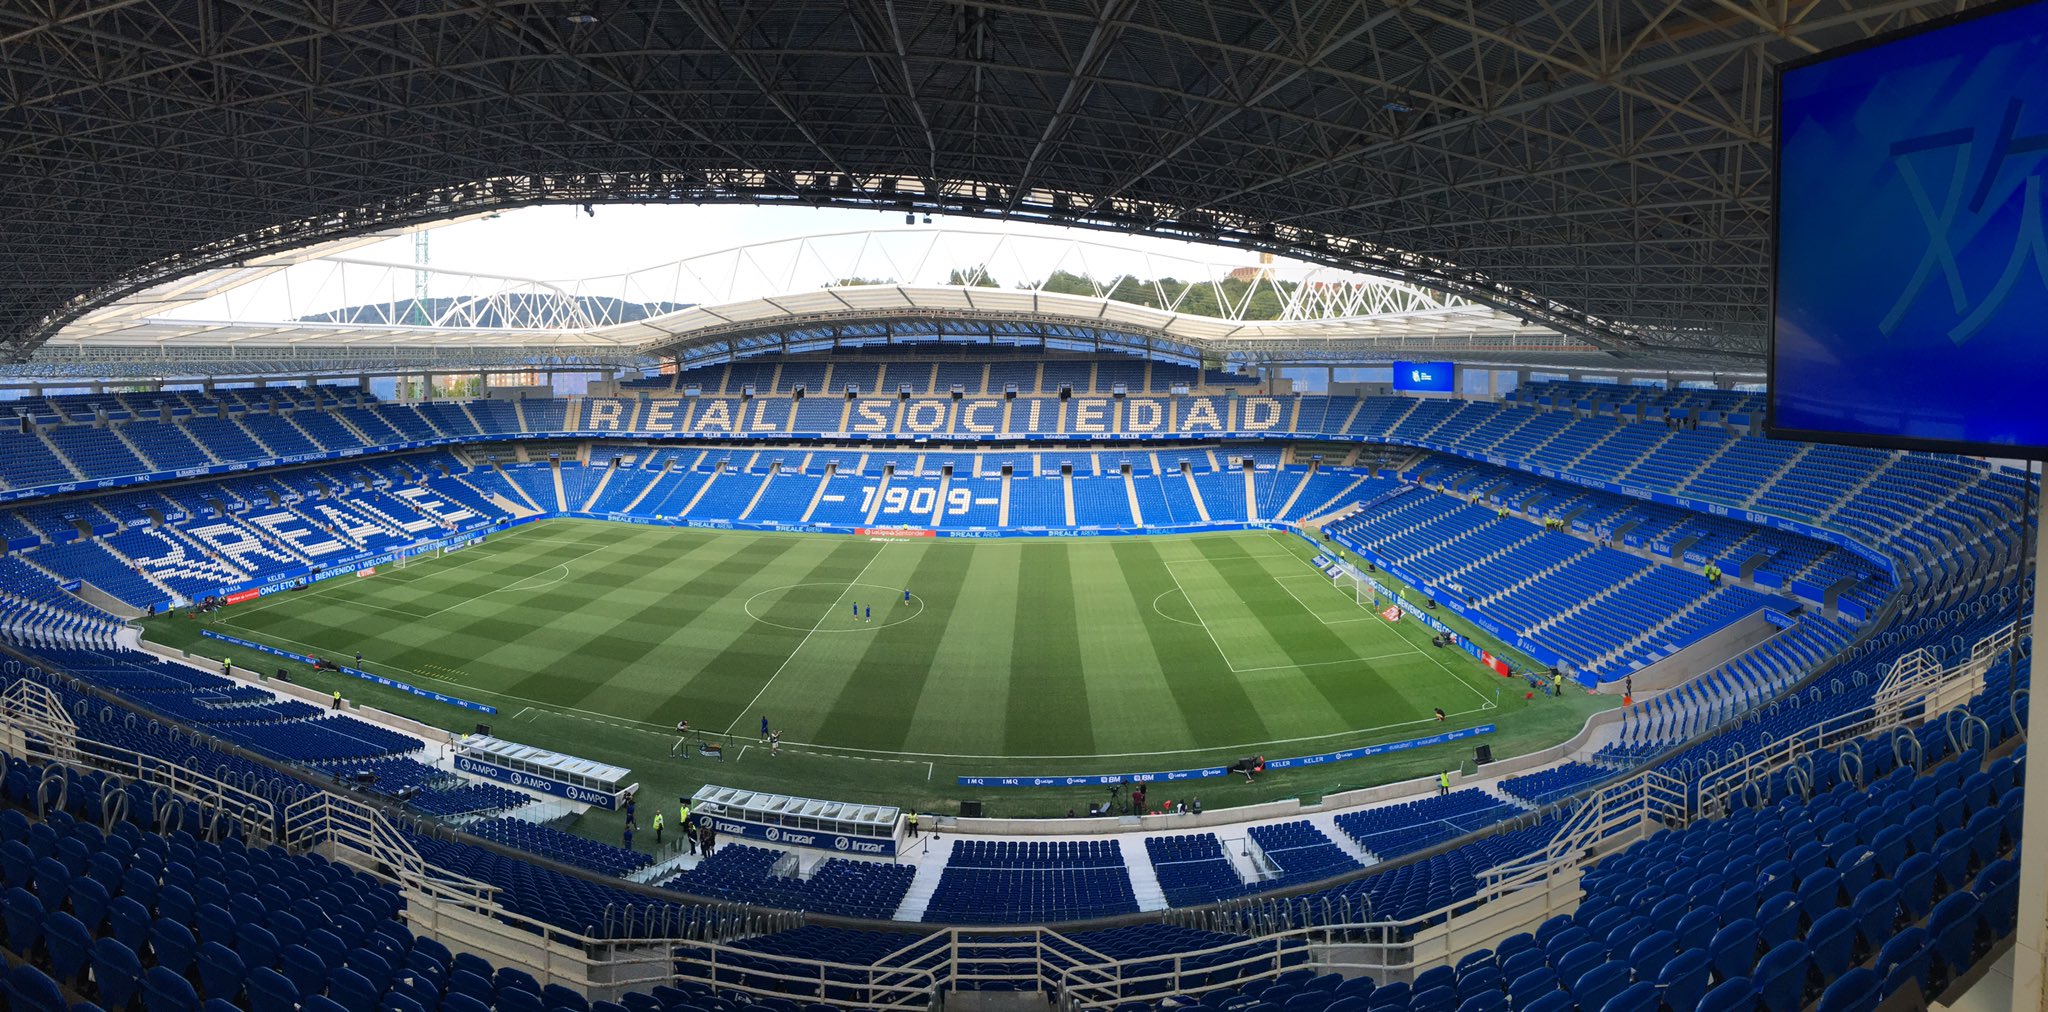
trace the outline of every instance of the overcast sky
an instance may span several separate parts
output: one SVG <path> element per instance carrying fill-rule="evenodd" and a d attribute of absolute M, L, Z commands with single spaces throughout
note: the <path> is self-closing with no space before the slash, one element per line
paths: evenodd
<path fill-rule="evenodd" d="M 591 216 L 578 207 L 536 207 L 505 213 L 498 218 L 435 229 L 430 238 L 432 264 L 440 268 L 551 279 L 584 278 L 629 272 L 696 255 L 776 240 L 832 233 L 906 229 L 901 212 L 738 205 L 596 205 Z M 1080 237 L 1152 256 L 1239 265 L 1256 264 L 1257 255 L 1208 245 L 1026 223 L 1013 223 L 940 215 L 918 228 L 982 231 L 1056 238 Z M 411 239 L 392 240 L 350 255 L 368 259 L 411 263 Z M 1127 263 L 1133 267 L 1142 260 L 1135 255 Z"/>
<path fill-rule="evenodd" d="M 943 215 L 906 225 L 901 212 L 738 205 L 598 205 L 590 215 L 578 206 L 535 207 L 429 230 L 429 296 L 441 299 L 490 295 L 507 287 L 499 277 L 555 282 L 596 281 L 555 290 L 627 301 L 709 304 L 813 290 L 850 276 L 917 284 L 945 284 L 950 270 L 982 265 L 1004 288 L 1041 280 L 1058 269 L 1106 281 L 1122 276 L 1220 281 L 1234 268 L 1258 264 L 1258 254 L 1209 245 L 1055 226 Z M 169 310 L 164 316 L 186 319 L 282 322 L 350 306 L 404 303 L 415 295 L 416 271 L 318 260 L 303 263 L 204 301 Z M 408 234 L 335 255 L 343 259 L 394 265 L 414 264 L 414 239 Z M 781 241 L 813 237 L 808 245 Z M 745 254 L 718 255 L 745 246 Z"/>

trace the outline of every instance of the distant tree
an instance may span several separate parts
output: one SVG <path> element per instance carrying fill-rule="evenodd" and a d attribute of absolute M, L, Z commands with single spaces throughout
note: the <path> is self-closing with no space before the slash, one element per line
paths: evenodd
<path fill-rule="evenodd" d="M 1100 285 L 1089 277 L 1058 269 L 1036 287 L 1050 293 L 1095 297 L 1100 294 L 1114 301 L 1194 315 L 1214 317 L 1238 316 L 1247 320 L 1277 320 L 1295 284 L 1271 279 L 1231 278 L 1217 284 L 1204 281 L 1185 281 L 1168 276 L 1155 281 L 1122 274 Z M 1022 288 L 1034 287 L 1023 283 Z"/>
<path fill-rule="evenodd" d="M 997 288 L 1001 286 L 989 275 L 985 264 L 978 264 L 971 268 L 956 268 L 949 272 L 946 284 L 950 286 L 989 288 Z"/>
<path fill-rule="evenodd" d="M 1049 293 L 1087 296 L 1094 297 L 1097 293 L 1097 286 L 1090 278 L 1064 270 L 1056 270 L 1037 287 Z M 1028 284 L 1020 287 L 1033 287 Z"/>
<path fill-rule="evenodd" d="M 848 287 L 897 284 L 896 280 L 888 278 L 866 278 L 855 276 L 830 281 L 826 287 Z"/>

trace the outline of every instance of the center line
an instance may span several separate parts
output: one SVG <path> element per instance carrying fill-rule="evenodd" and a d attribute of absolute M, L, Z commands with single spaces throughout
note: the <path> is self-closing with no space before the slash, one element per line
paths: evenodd
<path fill-rule="evenodd" d="M 755 695 L 728 726 L 724 736 L 730 738 L 734 730 L 745 718 L 765 692 L 801 651 L 809 640 L 836 611 L 837 606 L 861 579 L 886 548 L 887 542 L 882 542 L 876 553 L 870 558 L 863 568 L 825 611 Z"/>

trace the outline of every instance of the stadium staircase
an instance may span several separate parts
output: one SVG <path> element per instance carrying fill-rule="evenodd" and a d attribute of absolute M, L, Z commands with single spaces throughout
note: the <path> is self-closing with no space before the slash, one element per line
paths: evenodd
<path fill-rule="evenodd" d="M 1311 461 L 1296 483 L 1286 499 L 1274 513 L 1274 518 L 1283 518 L 1290 515 L 1294 506 L 1319 471 L 1319 462 Z"/>
<path fill-rule="evenodd" d="M 38 427 L 36 435 L 49 454 L 54 458 L 77 480 L 86 480 L 88 476 L 57 443 L 50 435 L 48 430 Z"/>
<path fill-rule="evenodd" d="M 1069 529 L 1077 525 L 1072 473 L 1063 472 L 1060 478 L 1064 507 L 1064 523 Z"/>
<path fill-rule="evenodd" d="M 767 472 L 745 505 L 738 513 L 738 519 L 745 520 L 749 517 L 767 494 L 770 488 L 781 473 L 779 462 L 772 462 Z"/>
<path fill-rule="evenodd" d="M 490 470 L 524 503 L 527 510 L 534 514 L 546 512 L 525 488 L 508 476 L 500 463 L 493 461 L 489 465 Z M 499 494 L 497 498 L 506 498 Z"/>
<path fill-rule="evenodd" d="M 550 462 L 549 467 L 553 484 L 555 500 L 555 508 L 557 512 L 568 512 L 567 496 L 564 485 L 560 459 L 556 458 Z"/>
<path fill-rule="evenodd" d="M 1201 521 L 1205 523 L 1211 523 L 1211 517 L 1201 494 L 1199 485 L 1191 468 L 1184 468 L 1181 473 L 1187 484 L 1191 500 Z"/>
<path fill-rule="evenodd" d="M 297 411 L 287 413 L 281 413 L 276 416 L 294 432 L 319 451 L 330 451 L 341 448 L 327 445 L 304 423 L 303 425 Z"/>
<path fill-rule="evenodd" d="M 1615 597 L 1657 571 L 1654 566 L 1647 566 L 1635 570 L 1619 581 L 1607 585 L 1589 597 L 1581 599 L 1558 611 L 1554 612 L 1523 631 L 1524 635 L 1537 636 L 1567 620 L 1597 607 L 1603 602 Z"/>
<path fill-rule="evenodd" d="M 540 512 L 512 501 L 501 494 L 487 491 L 471 480 L 476 471 L 473 466 L 468 473 L 451 473 L 448 477 L 483 500 L 495 506 L 507 515 L 522 518 Z M 636 498 L 632 504 L 636 506 L 640 500 Z M 626 511 L 632 510 L 630 505 Z"/>
<path fill-rule="evenodd" d="M 125 426 L 110 425 L 105 428 L 115 439 L 139 460 L 143 461 L 151 471 L 155 471 L 164 469 L 137 444 L 131 440 L 124 430 Z"/>
<path fill-rule="evenodd" d="M 1753 492 L 1741 502 L 1743 506 L 1751 506 L 1774 489 L 1782 478 L 1796 468 L 1812 449 L 1812 444 L 1799 444 L 1769 476 L 1759 483 Z M 1873 472 L 1858 487 L 1867 486 L 1877 475 Z M 1845 500 L 1853 496 L 1852 492 L 1844 496 Z"/>
<path fill-rule="evenodd" d="M 1138 502 L 1138 483 L 1131 471 L 1119 469 L 1124 481 L 1124 496 L 1130 502 L 1131 512 L 1131 524 L 1136 527 L 1145 527 L 1145 507 Z"/>
<path fill-rule="evenodd" d="M 799 519 L 800 524 L 809 524 L 819 505 L 837 473 L 837 463 L 827 463 L 822 470 L 818 483 L 808 500 L 805 508 Z M 630 506 L 628 512 L 632 511 Z"/>
<path fill-rule="evenodd" d="M 1656 639 L 1670 629 L 1681 624 L 1692 615 L 1714 603 L 1715 594 L 1708 594 L 1695 599 L 1624 641 L 1617 647 L 1595 658 L 1592 667 L 1600 668 L 1627 657 Z"/>
<path fill-rule="evenodd" d="M 875 488 L 872 501 L 863 515 L 862 520 L 863 526 L 874 526 L 876 517 L 883 504 L 884 494 L 889 487 L 894 476 L 894 469 L 885 467 Z"/>
<path fill-rule="evenodd" d="M 942 525 L 948 503 L 947 497 L 951 484 L 952 474 L 944 470 L 940 470 L 940 479 L 931 513 L 926 521 L 934 530 Z"/>
<path fill-rule="evenodd" d="M 608 460 L 604 467 L 604 473 L 592 488 L 588 496 L 579 504 L 578 511 L 586 513 L 591 512 L 618 470 L 620 465 L 616 457 Z"/>
<path fill-rule="evenodd" d="M 245 414 L 228 418 L 229 423 L 241 432 L 249 441 L 260 449 L 265 456 L 274 458 L 279 455 L 277 451 L 258 435 L 254 429 L 244 421 Z"/>
<path fill-rule="evenodd" d="M 645 461 L 639 472 L 649 476 L 634 497 L 620 508 L 620 512 L 632 514 L 639 510 L 640 506 L 654 496 L 657 490 L 663 488 L 671 476 L 679 475 L 679 458 L 672 456 L 663 456 Z M 647 465 L 658 462 L 659 467 L 647 467 Z"/>
<path fill-rule="evenodd" d="M 950 859 L 952 848 L 957 837 L 928 834 L 919 846 L 919 851 L 923 858 L 916 865 L 914 876 L 892 916 L 893 921 L 918 922 L 923 920 Z"/>

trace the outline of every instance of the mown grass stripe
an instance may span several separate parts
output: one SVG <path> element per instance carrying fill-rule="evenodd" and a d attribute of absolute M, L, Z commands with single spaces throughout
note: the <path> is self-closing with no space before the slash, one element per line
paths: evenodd
<path fill-rule="evenodd" d="M 1002 715 L 1004 729 L 1003 748 L 1017 754 L 1086 754 L 1096 750 L 1096 740 L 1076 631 L 1070 546 L 1063 543 L 1023 545 L 1019 552 L 1019 568 L 1029 576 L 1020 583 L 1017 608 L 1013 621 L 1012 687 L 1008 706 Z M 990 720 L 993 714 L 975 714 L 969 719 Z"/>
<path fill-rule="evenodd" d="M 687 688 L 693 705 L 702 709 L 689 718 L 700 726 L 722 730 L 737 719 L 741 732 L 756 728 L 759 714 L 741 712 L 808 637 L 810 626 L 783 627 L 737 618 L 745 635 L 738 636 L 724 649 L 702 659 Z M 790 584 L 813 584 L 795 590 L 809 606 L 792 613 L 807 614 L 812 624 L 830 619 L 826 609 L 836 608 L 845 584 L 853 580 L 883 548 L 879 545 L 842 538 L 818 555 L 808 568 L 786 581 Z M 788 711 L 772 716 L 778 726 L 793 726 Z"/>
<path fill-rule="evenodd" d="M 957 550 L 968 559 L 965 586 L 973 589 L 970 601 L 964 590 L 958 606 L 951 608 L 920 697 L 906 702 L 914 711 L 913 733 L 920 749 L 953 754 L 983 754 L 992 743 L 991 726 L 1010 704 L 1015 627 L 1014 622 L 1021 574 L 1017 544 L 977 543 Z"/>
<path fill-rule="evenodd" d="M 856 635 L 867 642 L 850 646 L 860 651 L 845 681 L 839 687 L 816 731 L 819 740 L 875 749 L 899 749 L 918 745 L 913 739 L 915 702 L 923 694 L 945 627 L 952 617 L 969 569 L 970 552 L 930 551 L 920 553 L 907 579 L 895 581 L 915 590 L 924 604 L 918 619 Z M 901 606 L 900 598 L 891 600 L 890 607 Z"/>
<path fill-rule="evenodd" d="M 1239 680 L 1217 662 L 1216 652 L 1203 631 L 1166 616 L 1193 618 L 1157 547 L 1146 541 L 1130 541 L 1114 544 L 1112 554 L 1138 612 L 1135 629 L 1142 629 L 1158 670 L 1157 684 L 1164 687 L 1121 702 L 1132 713 L 1150 715 L 1156 722 L 1181 729 L 1177 741 L 1257 741 L 1272 737 L 1271 730 Z M 1169 704 L 1178 720 L 1161 720 Z M 1150 735 L 1147 740 L 1166 740 Z"/>

